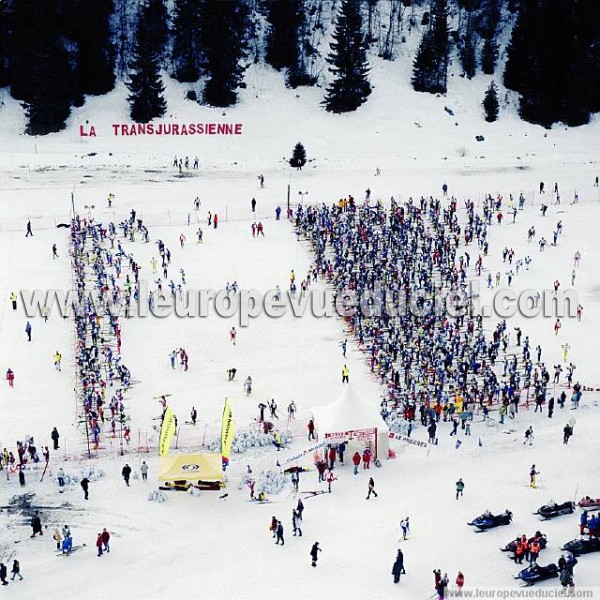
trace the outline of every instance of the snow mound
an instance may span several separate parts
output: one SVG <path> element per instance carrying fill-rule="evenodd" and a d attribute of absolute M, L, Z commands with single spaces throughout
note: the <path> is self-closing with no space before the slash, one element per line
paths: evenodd
<path fill-rule="evenodd" d="M 163 491 L 157 490 L 153 490 L 148 496 L 148 501 L 151 501 L 161 503 L 167 501 L 167 496 Z"/>
<path fill-rule="evenodd" d="M 279 494 L 290 481 L 289 477 L 278 471 L 274 470 L 270 470 L 266 471 L 262 471 L 256 479 L 254 478 L 249 474 L 244 475 L 241 482 L 242 486 L 245 485 L 250 486 L 253 480 L 255 480 L 255 494 L 262 492 L 266 494 Z"/>
<path fill-rule="evenodd" d="M 274 435 L 261 433 L 248 429 L 237 432 L 232 444 L 232 450 L 236 453 L 243 453 L 252 448 L 263 447 L 274 444 Z M 220 451 L 221 445 L 220 437 L 214 439 L 207 444 L 210 451 Z M 280 432 L 281 440 L 284 445 L 291 443 L 292 439 L 292 434 L 288 431 Z"/>

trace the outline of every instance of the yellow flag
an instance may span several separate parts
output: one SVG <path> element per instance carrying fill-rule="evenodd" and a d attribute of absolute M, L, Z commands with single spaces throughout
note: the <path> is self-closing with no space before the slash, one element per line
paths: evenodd
<path fill-rule="evenodd" d="M 221 434 L 221 451 L 223 464 L 224 466 L 228 465 L 231 448 L 235 433 L 235 428 L 231 408 L 228 399 L 226 398 L 223 412 Z"/>
<path fill-rule="evenodd" d="M 175 420 L 175 416 L 171 408 L 168 405 L 165 412 L 160 434 L 159 453 L 160 456 L 167 456 L 169 452 L 170 446 L 176 430 Z"/>

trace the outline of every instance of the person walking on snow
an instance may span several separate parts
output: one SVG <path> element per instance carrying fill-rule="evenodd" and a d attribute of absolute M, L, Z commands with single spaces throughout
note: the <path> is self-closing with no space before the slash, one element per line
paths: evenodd
<path fill-rule="evenodd" d="M 460 570 L 457 575 L 456 582 L 456 584 L 458 588 L 458 595 L 462 595 L 462 589 L 464 585 L 464 576 L 463 574 Z"/>
<path fill-rule="evenodd" d="M 331 488 L 333 481 L 337 479 L 334 474 L 334 473 L 331 469 L 328 474 L 326 479 L 328 487 L 328 493 L 331 493 Z"/>
<path fill-rule="evenodd" d="M 13 566 L 11 571 L 12 575 L 11 579 L 13 582 L 18 575 L 19 579 L 19 580 L 23 580 L 23 578 L 20 572 L 20 565 L 19 561 L 15 559 L 13 562 Z"/>
<path fill-rule="evenodd" d="M 276 536 L 276 540 L 275 544 L 277 545 L 281 542 L 282 547 L 284 544 L 284 533 L 283 526 L 281 522 L 282 521 L 277 521 L 277 526 L 275 530 Z"/>
<path fill-rule="evenodd" d="M 144 461 L 143 461 L 140 467 L 140 471 L 142 476 L 142 480 L 147 482 L 148 467 L 147 463 Z"/>
<path fill-rule="evenodd" d="M 61 548 L 62 537 L 58 528 L 55 528 L 52 538 L 56 543 L 56 549 L 58 552 Z"/>
<path fill-rule="evenodd" d="M 31 224 L 31 222 L 29 219 L 26 226 L 26 235 L 25 237 L 33 236 Z"/>
<path fill-rule="evenodd" d="M 308 433 L 308 440 L 315 440 L 315 427 L 314 423 L 312 419 L 310 419 L 307 425 Z"/>
<path fill-rule="evenodd" d="M 54 427 L 51 433 L 51 439 L 53 440 L 54 450 L 60 449 L 58 444 L 60 435 L 59 434 L 56 427 Z"/>
<path fill-rule="evenodd" d="M 61 368 L 62 356 L 58 350 L 53 355 L 55 369 L 59 372 L 61 371 Z"/>
<path fill-rule="evenodd" d="M 102 534 L 98 532 L 97 537 L 96 544 L 97 552 L 97 556 L 100 557 L 103 555 L 103 551 Z"/>
<path fill-rule="evenodd" d="M 345 363 L 342 369 L 342 383 L 349 383 L 349 369 Z"/>
<path fill-rule="evenodd" d="M 10 387 L 13 388 L 14 386 L 14 373 L 12 369 L 8 368 L 6 374 L 6 378 Z"/>
<path fill-rule="evenodd" d="M 403 540 L 406 540 L 408 535 L 410 532 L 410 525 L 409 518 L 408 516 L 400 522 L 400 527 L 402 532 Z"/>
<path fill-rule="evenodd" d="M 530 446 L 531 444 L 532 446 L 534 436 L 533 431 L 533 427 L 530 425 L 526 431 L 525 431 L 523 444 L 525 445 L 528 441 Z"/>
<path fill-rule="evenodd" d="M 370 448 L 365 448 L 362 458 L 363 460 L 363 469 L 369 469 L 370 467 L 371 456 L 371 452 Z"/>
<path fill-rule="evenodd" d="M 402 551 L 399 548 L 392 570 L 392 574 L 394 578 L 393 580 L 395 584 L 399 583 L 401 574 L 404 574 L 405 572 L 404 568 L 403 555 Z"/>
<path fill-rule="evenodd" d="M 109 544 L 110 540 L 110 535 L 108 531 L 104 528 L 101 535 L 101 539 L 103 546 L 103 551 L 104 551 L 108 553 L 110 552 L 110 548 Z"/>
<path fill-rule="evenodd" d="M 316 567 L 317 565 L 318 557 L 318 553 L 322 551 L 320 547 L 319 546 L 319 542 L 315 542 L 312 547 L 310 552 L 311 560 L 312 558 L 311 566 Z"/>
<path fill-rule="evenodd" d="M 129 487 L 129 483 L 131 472 L 131 467 L 127 464 L 126 463 L 122 470 L 122 476 L 127 486 Z"/>
<path fill-rule="evenodd" d="M 370 477 L 368 485 L 368 494 L 366 498 L 367 500 L 370 499 L 371 494 L 372 494 L 376 497 L 378 497 L 378 495 L 375 490 L 374 488 L 375 484 L 374 483 L 374 478 Z"/>
<path fill-rule="evenodd" d="M 90 480 L 86 477 L 85 477 L 81 480 L 80 484 L 84 493 L 84 499 L 86 500 L 90 499 L 88 498 L 89 490 L 89 486 Z"/>
<path fill-rule="evenodd" d="M 235 347 L 236 344 L 236 340 L 237 332 L 234 326 L 232 328 L 229 333 L 230 333 L 230 340 Z"/>
<path fill-rule="evenodd" d="M 529 473 L 530 477 L 530 484 L 529 484 L 531 488 L 536 488 L 536 476 L 540 473 L 536 469 L 535 463 L 531 468 Z"/>
<path fill-rule="evenodd" d="M 459 479 L 456 483 L 456 499 L 458 500 L 460 495 L 461 496 L 462 496 L 465 485 L 461 477 Z"/>
<path fill-rule="evenodd" d="M 360 452 L 355 452 L 353 456 L 352 460 L 354 467 L 354 475 L 358 475 L 359 468 L 361 461 L 361 457 L 359 453 Z"/>
<path fill-rule="evenodd" d="M 32 518 L 31 523 L 33 534 L 29 537 L 34 538 L 39 533 L 42 537 L 43 535 L 42 526 L 40 517 L 38 512 L 36 512 Z"/>
<path fill-rule="evenodd" d="M 301 522 L 301 520 L 298 513 L 295 508 L 294 510 L 293 508 L 292 515 L 293 536 L 297 536 L 302 537 Z"/>
<path fill-rule="evenodd" d="M 27 321 L 25 329 L 26 334 L 28 338 L 28 341 L 31 342 L 32 327 L 29 321 Z"/>

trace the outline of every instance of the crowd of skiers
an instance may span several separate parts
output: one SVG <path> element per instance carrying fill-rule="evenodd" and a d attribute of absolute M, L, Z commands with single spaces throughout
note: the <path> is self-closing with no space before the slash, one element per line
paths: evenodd
<path fill-rule="evenodd" d="M 554 407 L 554 398 L 547 399 L 550 374 L 542 359 L 542 347 L 532 348 L 529 336 L 523 336 L 519 326 L 512 335 L 505 320 L 499 321 L 489 337 L 484 329 L 481 315 L 473 316 L 466 310 L 471 302 L 468 280 L 480 273 L 489 249 L 487 237 L 493 214 L 501 208 L 502 198 L 486 197 L 481 215 L 470 200 L 465 202 L 466 223 L 459 224 L 457 201 L 453 198 L 444 203 L 432 197 L 400 203 L 392 199 L 388 209 L 382 203 L 358 205 L 351 196 L 336 204 L 305 207 L 299 204 L 295 217 L 296 234 L 310 240 L 316 257 L 312 277 L 325 277 L 340 295 L 353 291 L 358 299 L 370 296 L 376 299 L 366 307 L 362 303 L 344 317 L 373 373 L 386 388 L 387 396 L 382 403 L 382 415 L 388 422 L 405 419 L 406 433 L 410 435 L 416 420 L 429 429 L 430 442 L 437 443 L 438 422 L 448 422 L 453 426 L 449 435 L 470 434 L 470 426 L 475 414 L 482 414 L 484 420 L 492 419 L 491 410 L 497 410 L 496 421 L 503 425 L 505 418 L 516 418 L 520 403 L 532 401 Z M 440 286 L 460 293 L 463 299 L 455 315 L 428 309 L 421 293 L 436 294 Z M 578 403 L 581 397 L 581 385 L 573 385 L 573 402 Z M 556 400 L 560 408 L 564 406 L 566 395 L 564 389 Z M 567 384 L 572 385 L 574 365 L 568 367 Z M 560 370 L 556 369 L 554 383 L 560 383 Z M 471 254 L 479 254 L 474 262 Z"/>
<path fill-rule="evenodd" d="M 77 389 L 80 402 L 81 418 L 87 425 L 95 450 L 99 448 L 101 436 L 108 420 L 109 433 L 116 438 L 118 426 L 122 431 L 128 428 L 129 416 L 125 413 L 124 392 L 132 382 L 129 369 L 123 364 L 121 354 L 121 317 L 128 316 L 131 304 L 137 297 L 140 267 L 131 254 L 126 253 L 118 236 L 118 229 L 112 221 L 106 226 L 91 219 L 82 219 L 78 216 L 71 222 L 71 257 L 76 297 L 73 307 L 77 339 L 76 361 L 77 371 Z M 147 240 L 148 233 L 141 219 L 136 219 L 136 211 L 132 210 L 129 218 L 118 225 L 124 237 L 132 241 L 141 236 Z M 107 403 L 110 415 L 106 410 Z"/>

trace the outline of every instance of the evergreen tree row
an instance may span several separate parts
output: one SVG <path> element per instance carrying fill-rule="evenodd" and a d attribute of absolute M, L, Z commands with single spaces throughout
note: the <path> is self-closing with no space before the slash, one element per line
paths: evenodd
<path fill-rule="evenodd" d="M 0 87 L 9 87 L 12 96 L 23 103 L 28 120 L 27 133 L 38 135 L 62 130 L 73 106 L 82 106 L 87 95 L 101 95 L 113 90 L 117 76 L 128 86 L 131 118 L 142 123 L 163 116 L 166 110 L 163 79 L 165 73 L 182 83 L 193 84 L 190 94 L 206 105 L 224 107 L 236 104 L 248 63 L 263 61 L 282 73 L 288 87 L 315 85 L 323 75 L 327 84 L 323 104 L 328 112 L 354 111 L 367 101 L 371 91 L 369 54 L 391 61 L 400 54 L 396 47 L 417 31 L 421 37 L 413 62 L 412 87 L 420 93 L 446 94 L 451 60 L 455 60 L 460 76 L 470 79 L 480 73 L 496 75 L 500 51 L 500 35 L 513 28 L 503 74 L 504 86 L 517 94 L 521 118 L 547 127 L 558 121 L 577 126 L 588 122 L 592 113 L 600 112 L 600 4 L 599 0 L 397 0 L 383 4 L 375 0 L 339 0 L 334 3 L 311 0 L 0 0 Z M 486 92 L 485 117 L 497 117 L 498 89 L 494 84 Z M 327 70 L 322 69 L 317 49 L 325 33 L 331 38 L 326 56 Z"/>

